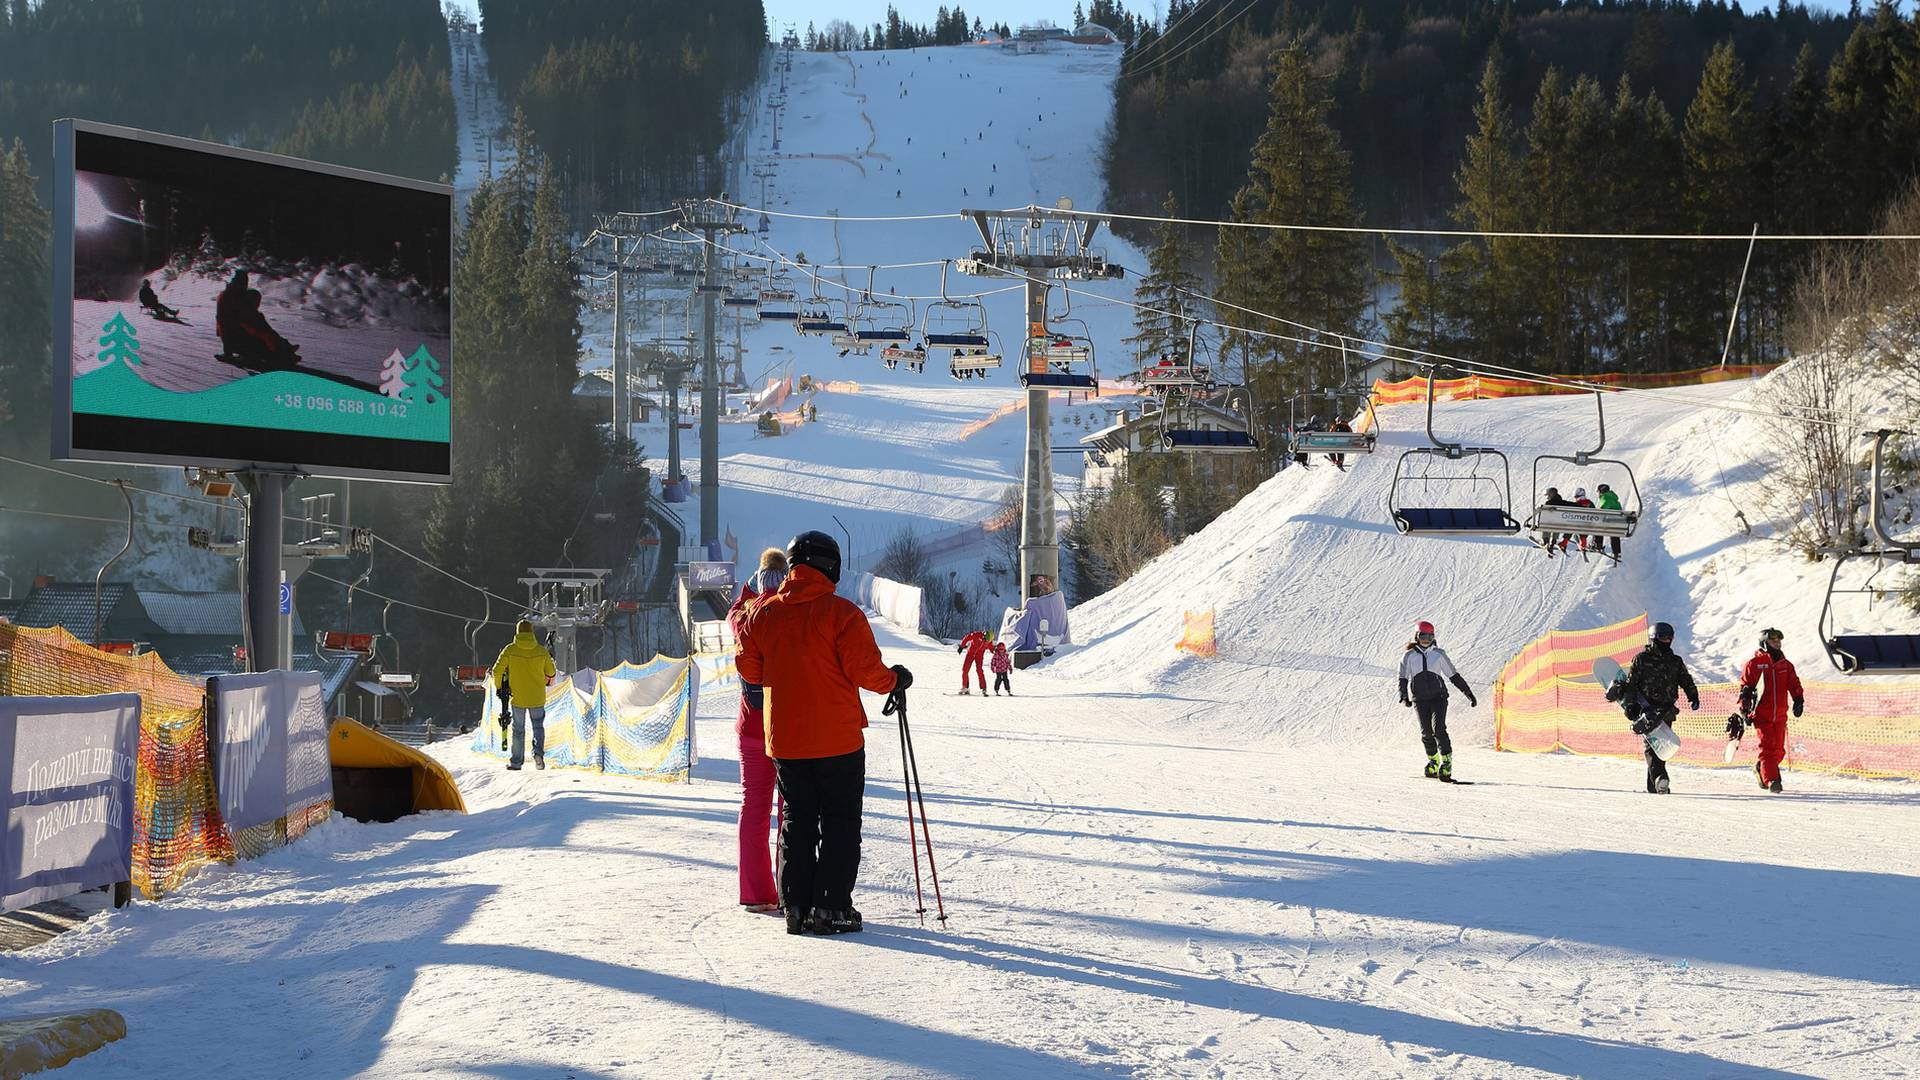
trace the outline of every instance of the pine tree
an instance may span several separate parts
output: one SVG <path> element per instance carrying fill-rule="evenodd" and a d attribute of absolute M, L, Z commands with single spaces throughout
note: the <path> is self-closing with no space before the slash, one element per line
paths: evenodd
<path fill-rule="evenodd" d="M 404 385 L 399 397 L 411 405 L 428 406 L 445 400 L 444 382 L 440 372 L 440 364 L 422 344 L 406 361 Z"/>
<path fill-rule="evenodd" d="M 1191 267 L 1197 257 L 1185 226 L 1169 221 L 1157 224 L 1152 231 L 1156 242 L 1149 256 L 1149 272 L 1136 289 L 1135 302 L 1141 305 L 1134 315 L 1136 333 L 1127 338 L 1135 364 L 1149 364 L 1157 356 L 1171 353 L 1183 343 L 1188 318 L 1199 316 L 1197 297 L 1203 283 Z M 1179 200 L 1170 192 L 1161 208 L 1164 218 L 1182 217 Z"/>
<path fill-rule="evenodd" d="M 392 398 L 400 398 L 406 386 L 407 358 L 398 348 L 394 348 L 383 361 L 380 376 L 379 391 L 382 395 Z"/>
<path fill-rule="evenodd" d="M 141 364 L 140 347 L 134 327 L 125 319 L 124 315 L 116 311 L 112 318 L 106 323 L 98 342 L 101 347 L 98 357 L 104 363 L 121 362 L 135 368 Z"/>
<path fill-rule="evenodd" d="M 1736 233 L 1746 231 L 1755 221 L 1758 212 L 1755 176 L 1759 162 L 1756 118 L 1752 106 L 1752 94 L 1731 42 L 1722 42 L 1710 55 L 1683 129 L 1685 204 L 1693 230 L 1703 233 Z M 1680 347 L 1704 358 L 1718 355 L 1745 256 L 1744 249 L 1726 243 L 1692 253 L 1693 279 L 1676 310 L 1676 328 Z"/>
<path fill-rule="evenodd" d="M 1231 200 L 1230 217 L 1237 223 L 1351 226 L 1359 221 L 1352 197 L 1350 158 L 1330 120 L 1332 105 L 1304 47 L 1297 40 L 1281 50 L 1270 86 L 1268 127 L 1254 145 L 1248 181 Z M 1216 265 L 1223 299 L 1292 322 L 1292 326 L 1225 308 L 1222 320 L 1237 328 L 1279 331 L 1302 338 L 1302 325 L 1327 334 L 1359 336 L 1367 301 L 1366 247 L 1356 234 L 1223 227 Z M 1243 357 L 1286 360 L 1283 366 L 1250 374 L 1269 417 L 1293 387 L 1324 383 L 1338 367 L 1337 351 L 1241 334 L 1232 339 Z"/>
<path fill-rule="evenodd" d="M 1467 357 L 1492 363 L 1528 367 L 1519 320 L 1524 293 L 1519 242 L 1505 237 L 1463 242 L 1449 252 L 1455 272 L 1448 274 L 1448 287 L 1457 303 Z M 1515 149 L 1516 133 L 1501 89 L 1500 60 L 1496 51 L 1484 65 L 1474 117 L 1476 126 L 1456 178 L 1461 197 L 1453 216 L 1462 227 L 1488 232 L 1515 231 L 1523 223 L 1519 160 Z"/>

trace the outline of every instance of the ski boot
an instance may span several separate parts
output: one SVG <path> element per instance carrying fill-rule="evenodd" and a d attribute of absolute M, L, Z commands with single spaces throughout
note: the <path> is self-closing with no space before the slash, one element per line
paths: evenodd
<path fill-rule="evenodd" d="M 1440 764 L 1440 757 L 1436 754 L 1430 754 L 1424 769 L 1424 774 L 1426 778 L 1436 778 L 1439 776 Z"/>
<path fill-rule="evenodd" d="M 786 931 L 789 935 L 803 935 L 812 929 L 812 922 L 805 911 L 797 908 L 790 908 L 785 911 Z"/>
<path fill-rule="evenodd" d="M 959 692 L 961 696 L 971 696 L 969 688 L 963 687 L 963 689 Z"/>
<path fill-rule="evenodd" d="M 1437 777 L 1443 781 L 1452 781 L 1452 757 L 1450 753 L 1440 756 L 1438 768 Z"/>
<path fill-rule="evenodd" d="M 1756 761 L 1754 768 L 1757 784 L 1763 790 L 1769 789 L 1769 785 L 1762 772 L 1762 767 L 1760 762 Z"/>
<path fill-rule="evenodd" d="M 856 933 L 862 931 L 863 925 L 860 913 L 854 909 L 832 910 L 815 908 L 811 919 L 813 932 L 817 935 L 824 936 L 845 933 Z"/>
<path fill-rule="evenodd" d="M 537 754 L 534 759 L 534 768 L 539 771 L 544 771 L 545 767 L 544 758 L 544 754 Z"/>
<path fill-rule="evenodd" d="M 1653 789 L 1654 793 L 1663 794 L 1671 793 L 1671 788 L 1669 778 L 1662 776 L 1655 780 Z"/>
<path fill-rule="evenodd" d="M 1777 794 L 1782 793 L 1784 789 L 1782 781 L 1777 777 L 1767 785 L 1767 790 L 1771 793 Z"/>

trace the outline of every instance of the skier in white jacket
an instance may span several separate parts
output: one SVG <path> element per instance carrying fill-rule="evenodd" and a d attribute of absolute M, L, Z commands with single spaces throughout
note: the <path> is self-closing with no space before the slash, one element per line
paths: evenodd
<path fill-rule="evenodd" d="M 1417 623 L 1414 640 L 1406 645 L 1399 672 L 1400 703 L 1416 709 L 1421 728 L 1423 745 L 1428 757 L 1425 776 L 1452 782 L 1452 749 L 1446 723 L 1449 695 L 1446 683 L 1451 682 L 1464 695 L 1470 706 L 1477 707 L 1477 698 L 1444 651 L 1437 646 L 1434 625 L 1422 620 Z"/>

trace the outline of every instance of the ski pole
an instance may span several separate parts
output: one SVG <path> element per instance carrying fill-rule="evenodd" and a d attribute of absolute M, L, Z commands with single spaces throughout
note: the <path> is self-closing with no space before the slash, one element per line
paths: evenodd
<path fill-rule="evenodd" d="M 913 857 L 916 898 L 916 911 L 924 925 L 925 908 L 918 850 L 918 839 L 915 834 L 914 806 L 911 770 L 909 766 L 910 750 L 905 723 L 904 690 L 894 690 L 883 706 L 883 715 L 898 715 L 900 719 L 900 730 L 903 777 L 903 793 L 906 797 L 908 834 Z"/>
<path fill-rule="evenodd" d="M 907 722 L 903 696 L 900 712 L 900 725 L 906 748 L 908 767 L 911 774 L 914 798 L 919 801 L 919 815 L 923 842 L 927 852 L 929 871 L 936 898 L 937 917 L 943 929 L 947 920 L 931 843 L 926 811 L 924 805 L 924 795 L 917 768 L 917 761 L 914 754 Z"/>

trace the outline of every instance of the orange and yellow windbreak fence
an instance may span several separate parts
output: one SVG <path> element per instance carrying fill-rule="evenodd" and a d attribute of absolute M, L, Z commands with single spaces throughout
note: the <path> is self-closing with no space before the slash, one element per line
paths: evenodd
<path fill-rule="evenodd" d="M 1632 732 L 1619 705 L 1605 700 L 1604 691 L 1592 678 L 1593 663 L 1610 656 L 1626 667 L 1647 641 L 1648 618 L 1644 615 L 1595 630 L 1553 631 L 1532 642 L 1506 665 L 1494 686 L 1495 748 L 1530 753 L 1565 751 L 1588 755 L 1633 758 L 1642 756 L 1643 738 Z M 1817 653 L 1802 656 L 1806 714 L 1789 722 L 1787 767 L 1861 777 L 1920 779 L 1920 683 L 1813 682 L 1805 671 L 1819 658 Z M 1687 658 L 1701 694 L 1700 711 L 1688 711 L 1683 700 L 1675 729 L 1683 742 L 1677 761 L 1691 765 L 1724 766 L 1725 720 L 1738 706 L 1738 681 L 1710 682 L 1704 676 L 1743 666 L 1748 656 Z M 1749 731 L 1735 762 L 1741 768 L 1750 768 L 1758 738 Z"/>
<path fill-rule="evenodd" d="M 1621 389 L 1653 389 L 1700 385 L 1762 376 L 1774 370 L 1777 365 L 1730 365 L 1724 368 L 1714 367 L 1667 373 L 1615 373 L 1588 375 L 1546 375 L 1540 377 Z M 1437 380 L 1434 387 L 1435 400 L 1454 401 L 1588 393 L 1592 391 L 1576 386 L 1548 384 L 1490 375 L 1469 375 L 1458 378 Z M 1415 376 L 1395 382 L 1376 381 L 1373 388 L 1373 403 L 1377 406 L 1425 401 L 1427 394 L 1427 376 Z"/>
<path fill-rule="evenodd" d="M 136 779 L 132 869 L 134 886 L 151 899 L 177 888 L 196 867 L 207 863 L 233 861 L 233 844 L 218 807 L 210 762 L 204 688 L 198 681 L 176 674 L 153 654 L 130 658 L 94 649 L 60 628 L 33 629 L 0 622 L 0 696 L 61 696 L 137 693 L 142 703 Z"/>

